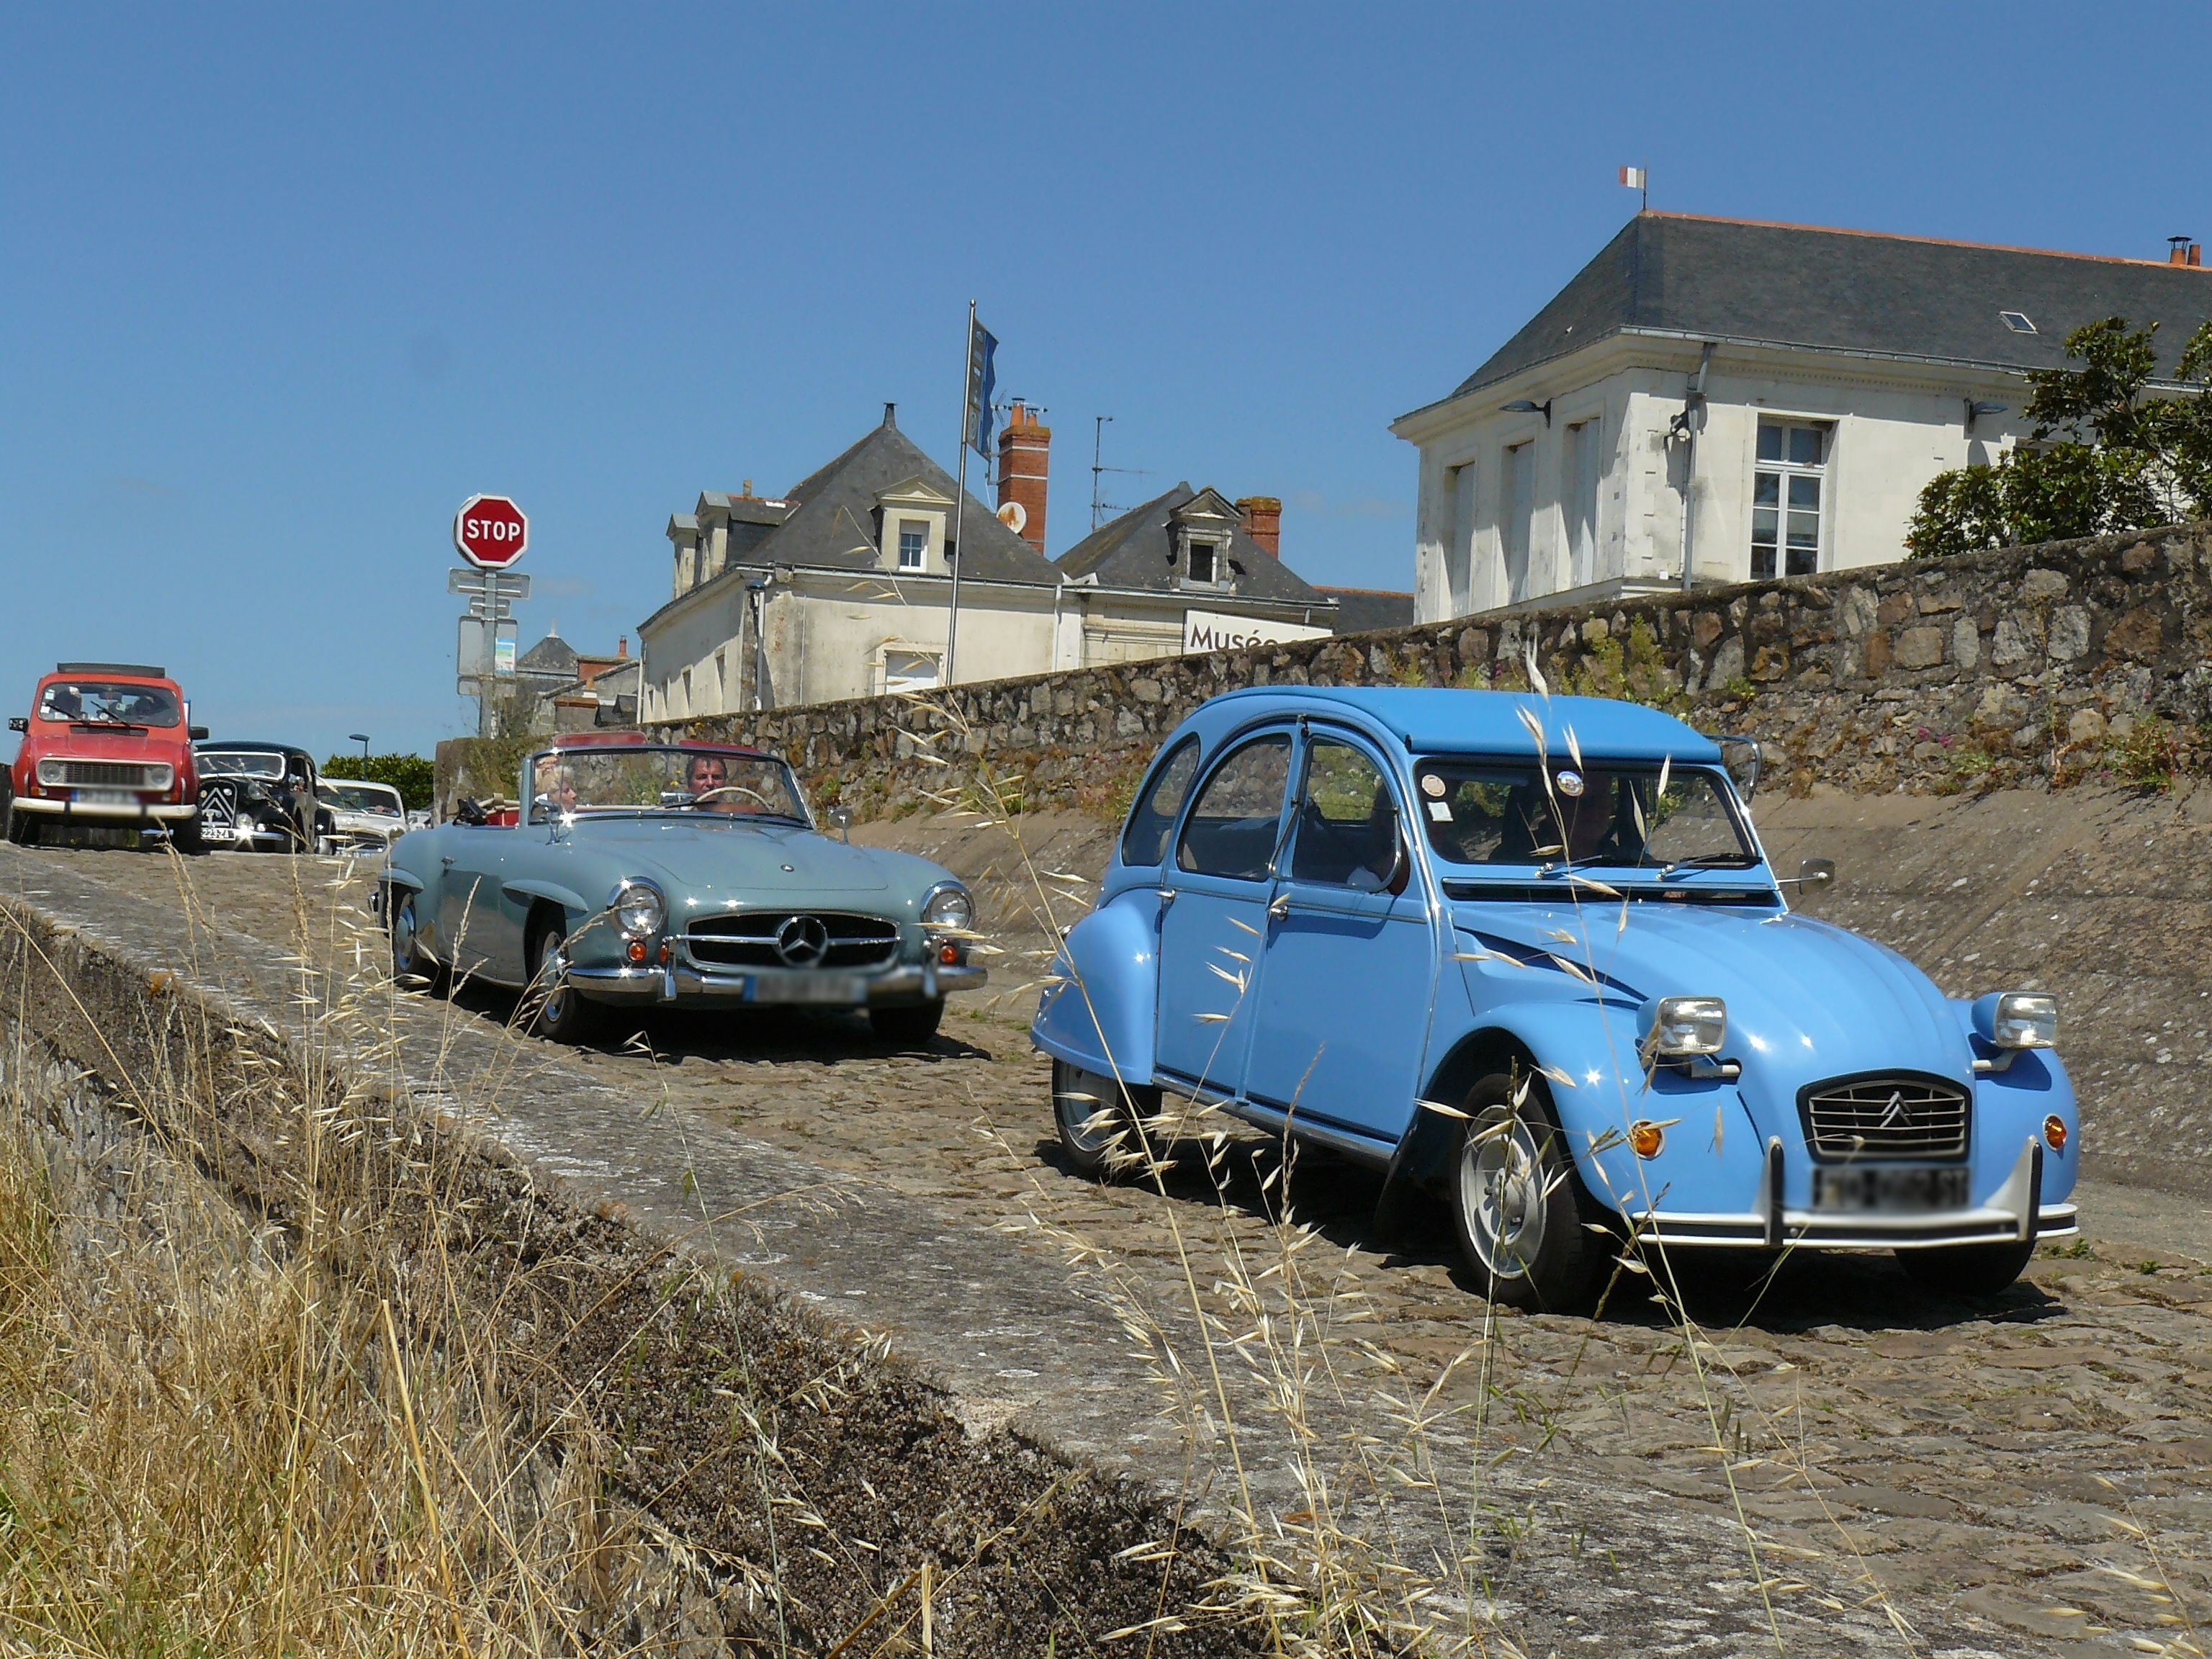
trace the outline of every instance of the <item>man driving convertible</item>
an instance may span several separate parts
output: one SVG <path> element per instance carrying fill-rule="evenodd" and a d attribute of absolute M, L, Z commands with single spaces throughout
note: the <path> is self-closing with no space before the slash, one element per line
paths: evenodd
<path fill-rule="evenodd" d="M 756 789 L 731 782 L 726 757 L 710 753 L 693 753 L 688 757 L 687 785 L 697 809 L 719 812 L 755 814 L 772 810 Z"/>

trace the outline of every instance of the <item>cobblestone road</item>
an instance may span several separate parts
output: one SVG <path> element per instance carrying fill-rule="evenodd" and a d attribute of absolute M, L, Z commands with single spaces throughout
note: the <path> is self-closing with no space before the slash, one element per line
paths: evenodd
<path fill-rule="evenodd" d="M 1696 1625 L 1650 1630 L 1644 1652 L 1819 1651 L 1976 1654 L 2212 1648 L 2212 1280 L 2199 1203 L 2117 1191 L 2108 1230 L 2092 1196 L 2087 1243 L 2045 1251 L 2002 1303 L 1977 1309 L 1928 1297 L 1879 1256 L 1799 1262 L 1749 1311 L 1717 1297 L 1692 1300 L 1701 1322 L 1690 1335 L 1649 1295 L 1626 1293 L 1602 1320 L 1491 1315 L 1462 1285 L 1441 1242 L 1372 1237 L 1373 1176 L 1312 1155 L 1283 1183 L 1267 1145 L 1233 1138 L 1217 1165 L 1185 1155 L 1160 1190 L 1094 1186 L 1064 1169 L 1048 1127 L 1046 1073 L 1012 1016 L 960 1010 L 927 1054 L 887 1054 L 856 1018 L 656 1018 L 629 1046 L 577 1053 L 571 1063 L 665 1109 L 733 1127 L 969 1226 L 1042 1231 L 1129 1325 L 1170 1346 L 1182 1326 L 1147 1311 L 1201 1304 L 1261 1376 L 1303 1374 L 1304 1388 L 1364 1404 L 1378 1437 L 1368 1453 L 1320 1460 L 1337 1471 L 1390 1461 L 1398 1424 L 1377 1396 L 1431 1418 L 1428 1448 L 1499 1472 L 1479 1529 L 1499 1566 L 1501 1626 L 1541 1651 L 1614 1650 L 1553 1577 L 1511 1588 L 1516 1553 L 1577 1549 L 1590 1515 L 1610 1510 L 1610 1559 L 1589 1583 L 1638 1572 L 1620 1540 L 1641 1515 L 1709 1513 L 1759 1541 L 1705 1565 L 1708 1598 L 1751 1608 L 1749 1625 L 1773 1632 L 1748 1644 Z M 335 937 L 324 907 L 361 896 L 335 863 L 218 855 L 188 866 L 209 909 L 273 945 Z M 126 853 L 47 851 L 38 855 L 162 906 L 179 902 L 171 860 Z M 511 1013 L 505 999 L 465 989 L 460 1006 L 484 1022 Z M 1271 1202 L 1285 1187 L 1310 1241 L 1271 1224 Z"/>

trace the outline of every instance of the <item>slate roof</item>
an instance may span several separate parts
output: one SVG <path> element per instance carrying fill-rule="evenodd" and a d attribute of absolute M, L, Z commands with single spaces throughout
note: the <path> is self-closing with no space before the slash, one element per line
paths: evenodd
<path fill-rule="evenodd" d="M 1322 586 L 1316 591 L 1337 602 L 1335 631 L 1341 635 L 1411 627 L 1415 620 L 1415 595 L 1410 592 Z"/>
<path fill-rule="evenodd" d="M 2212 268 L 1826 228 L 1645 211 L 1636 216 L 1546 307 L 1454 391 L 1455 398 L 1623 331 L 1727 343 L 1766 343 L 2009 369 L 2063 368 L 2066 334 L 2084 323 L 2118 314 L 2137 328 L 2157 320 L 2160 373 L 2169 374 L 2188 336 L 2212 314 Z M 2015 332 L 1999 314 L 2008 310 L 2027 315 L 2037 332 Z"/>
<path fill-rule="evenodd" d="M 516 664 L 518 672 L 538 675 L 553 674 L 573 679 L 576 672 L 580 653 L 556 632 L 549 634 L 520 656 Z"/>
<path fill-rule="evenodd" d="M 958 494 L 957 482 L 888 420 L 785 493 L 788 515 L 741 556 L 744 564 L 877 569 L 882 565 L 872 519 L 880 491 L 917 477 L 951 501 Z M 1053 565 L 1008 528 L 970 492 L 962 529 L 961 568 L 964 578 L 1053 585 L 1058 578 Z M 948 514 L 947 538 L 953 528 Z"/>
<path fill-rule="evenodd" d="M 1058 558 L 1058 569 L 1073 579 L 1094 574 L 1105 586 L 1168 592 L 1179 588 L 1179 573 L 1170 561 L 1170 516 L 1200 494 L 1186 481 L 1100 526 Z M 1240 527 L 1231 531 L 1227 554 L 1235 578 L 1234 596 L 1318 605 L 1328 603 L 1328 596 L 1301 578 L 1263 549 Z M 1231 597 L 1229 591 L 1188 590 L 1194 599 Z"/>

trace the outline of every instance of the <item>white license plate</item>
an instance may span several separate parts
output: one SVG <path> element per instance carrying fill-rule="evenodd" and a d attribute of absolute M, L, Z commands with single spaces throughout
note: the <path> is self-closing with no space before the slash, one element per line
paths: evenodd
<path fill-rule="evenodd" d="M 1964 1166 L 1935 1168 L 1905 1166 L 1856 1166 L 1838 1168 L 1817 1168 L 1814 1170 L 1813 1204 L 1815 1210 L 1867 1212 L 1918 1212 L 1966 1208 L 1969 1201 L 1968 1170 Z"/>
<path fill-rule="evenodd" d="M 140 805 L 139 798 L 130 791 L 106 789 L 78 788 L 72 791 L 72 802 L 76 805 L 112 808 L 137 809 Z"/>
<path fill-rule="evenodd" d="M 866 1001 L 866 981 L 852 975 L 798 974 L 787 976 L 755 976 L 750 986 L 750 1000 L 760 1002 L 796 1003 L 852 1006 Z"/>

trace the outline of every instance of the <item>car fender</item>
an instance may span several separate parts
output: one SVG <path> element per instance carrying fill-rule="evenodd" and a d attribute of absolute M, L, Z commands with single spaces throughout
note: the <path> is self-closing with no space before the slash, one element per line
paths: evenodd
<path fill-rule="evenodd" d="M 532 878 L 504 882 L 501 888 L 502 896 L 526 904 L 539 900 L 548 901 L 562 908 L 571 923 L 578 921 L 598 907 L 591 905 L 571 889 L 554 882 Z"/>
<path fill-rule="evenodd" d="M 1432 1077 L 1426 1099 L 1455 1109 L 1455 1095 L 1509 1054 L 1531 1062 L 1545 1079 L 1545 1087 L 1584 1187 L 1603 1206 L 1623 1214 L 1648 1209 L 1748 1212 L 1758 1191 L 1765 1152 L 1742 1096 L 1725 1079 L 1696 1079 L 1669 1066 L 1646 1074 L 1638 1059 L 1638 1005 L 1626 1000 L 1584 997 L 1565 1001 L 1548 999 L 1494 1005 L 1447 1056 Z M 1433 1164 L 1448 1136 L 1431 1120 L 1454 1125 L 1450 1116 L 1425 1109 L 1419 1114 L 1400 1159 L 1412 1171 Z M 1627 1129 L 1639 1120 L 1664 1127 L 1659 1156 L 1640 1159 L 1627 1143 Z"/>
<path fill-rule="evenodd" d="M 1156 902 L 1148 889 L 1113 902 L 1079 921 L 1066 935 L 1032 1026 L 1032 1039 L 1042 1052 L 1091 1071 L 1136 1084 L 1150 1084 L 1154 1070 L 1154 1024 L 1158 993 Z"/>

